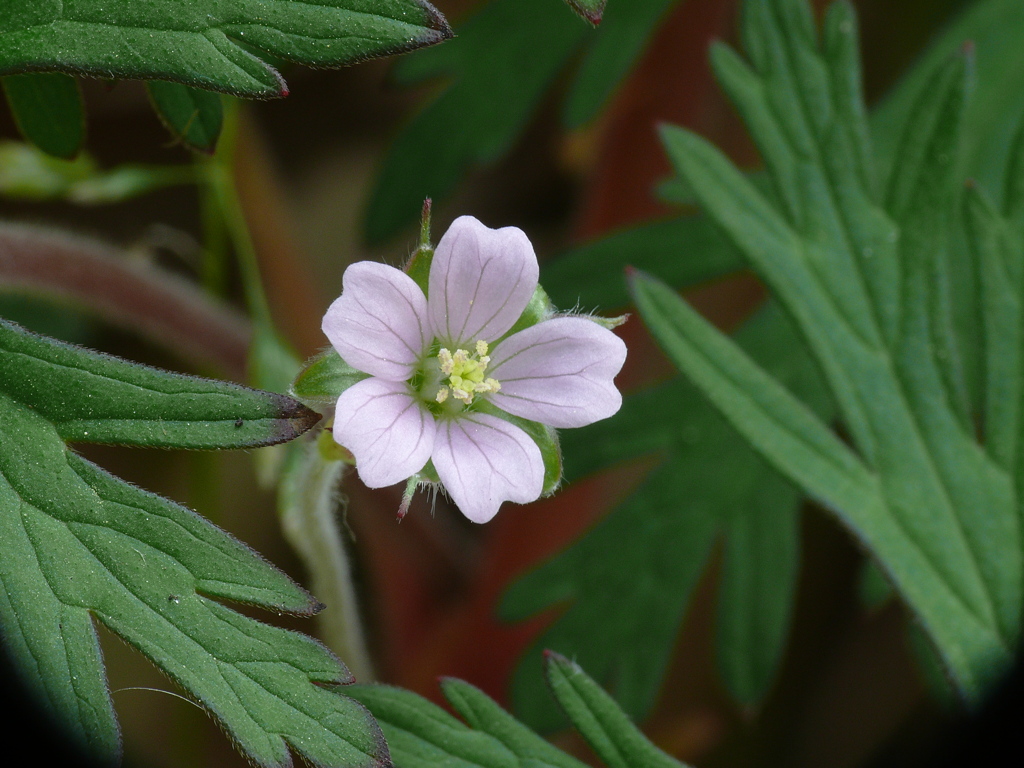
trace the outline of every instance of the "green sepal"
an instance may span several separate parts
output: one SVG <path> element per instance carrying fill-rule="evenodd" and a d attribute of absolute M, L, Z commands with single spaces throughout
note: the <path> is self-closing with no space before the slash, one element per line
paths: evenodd
<path fill-rule="evenodd" d="M 434 484 L 440 484 L 441 482 L 436 469 L 433 464 L 432 459 L 429 459 L 423 468 L 416 475 L 419 484 L 429 483 Z"/>
<path fill-rule="evenodd" d="M 511 335 L 548 319 L 555 314 L 555 309 L 546 292 L 542 286 L 538 285 L 524 311 L 510 329 L 502 338 L 506 338 Z"/>
<path fill-rule="evenodd" d="M 426 198 L 421 209 L 420 240 L 417 249 L 409 259 L 403 270 L 410 276 L 423 292 L 424 296 L 428 296 L 430 270 L 434 254 L 434 247 L 431 242 L 432 198 Z"/>
<path fill-rule="evenodd" d="M 410 258 L 406 264 L 404 270 L 413 280 L 423 292 L 424 296 L 428 296 L 430 270 L 434 254 L 434 248 L 429 244 L 419 246 Z"/>
<path fill-rule="evenodd" d="M 357 370 L 348 365 L 333 348 L 328 348 L 311 358 L 300 371 L 290 387 L 289 394 L 310 407 L 317 409 L 333 407 L 339 396 L 351 386 L 369 377 L 366 373 Z"/>
<path fill-rule="evenodd" d="M 563 471 L 561 451 L 556 430 L 546 425 L 509 414 L 482 399 L 474 403 L 474 410 L 491 415 L 504 420 L 523 430 L 537 445 L 540 450 L 545 470 L 542 495 L 547 496 L 554 492 L 561 482 Z"/>

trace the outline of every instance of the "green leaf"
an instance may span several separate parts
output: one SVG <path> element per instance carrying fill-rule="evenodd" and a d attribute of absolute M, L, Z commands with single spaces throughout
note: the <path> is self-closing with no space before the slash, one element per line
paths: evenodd
<path fill-rule="evenodd" d="M 579 15 L 595 26 L 601 23 L 604 9 L 608 0 L 566 0 L 567 4 Z"/>
<path fill-rule="evenodd" d="M 661 632 L 661 646 L 651 638 L 649 615 L 680 614 L 688 593 L 686 585 L 668 574 L 684 571 L 683 563 L 669 562 L 666 542 L 683 541 L 690 531 L 665 535 L 647 520 L 675 512 L 673 505 L 641 504 L 658 478 L 653 474 L 599 525 L 556 559 L 512 587 L 503 606 L 508 616 L 526 616 L 562 600 L 572 602 L 520 662 L 514 684 L 518 712 L 537 728 L 552 729 L 559 723 L 535 682 L 541 647 L 557 647 L 574 655 L 612 690 L 634 718 L 644 716 L 651 698 L 638 705 L 623 692 L 644 688 L 640 681 L 616 687 L 617 680 L 603 671 L 625 669 L 654 692 L 661 681 L 662 669 L 655 661 L 666 658 L 675 641 L 674 632 Z M 827 15 L 825 35 L 832 60 L 847 61 L 831 80 L 846 95 L 840 103 L 854 129 L 849 140 L 859 155 L 872 156 L 871 144 L 881 148 L 883 177 L 887 177 L 904 124 L 914 125 L 910 112 L 936 66 L 947 63 L 966 38 L 977 41 L 976 66 L 972 99 L 966 109 L 968 172 L 982 179 L 978 186 L 999 190 L 1014 123 L 1024 104 L 1024 49 L 1017 43 L 1024 30 L 1024 17 L 1014 0 L 981 0 L 944 32 L 872 116 L 870 140 L 859 113 L 855 20 L 842 5 Z M 736 536 L 723 528 L 725 557 L 719 606 L 717 659 L 729 688 L 741 702 L 752 704 L 750 680 L 762 679 L 762 694 L 770 680 L 771 642 L 756 642 L 752 628 L 775 639 L 787 614 L 779 605 L 792 588 L 786 582 L 797 565 L 784 554 L 796 545 L 784 536 L 797 504 L 770 507 L 748 497 L 735 501 L 725 494 L 721 520 L 736 520 Z M 740 269 L 743 256 L 710 218 L 690 217 L 644 225 L 591 242 L 543 266 L 542 280 L 558 305 L 621 307 L 629 299 L 618 273 L 631 264 L 680 289 Z M 567 480 L 654 452 L 665 456 L 665 472 L 701 474 L 704 470 L 702 445 L 723 446 L 709 451 L 708 461 L 737 462 L 730 478 L 764 472 L 766 485 L 780 482 L 779 475 L 761 463 L 759 470 L 745 464 L 743 440 L 724 420 L 709 417 L 688 384 L 678 382 L 627 398 L 617 418 L 562 435 Z M 761 365 L 829 422 L 832 410 L 818 405 L 826 390 L 802 339 L 794 334 L 779 336 L 778 348 L 743 330 L 736 340 Z M 1003 371 L 1014 368 L 1012 319 L 988 332 L 997 344 L 986 356 Z M 1013 399 L 1017 378 L 999 373 L 986 400 L 1002 414 L 1016 410 Z M 698 507 L 713 502 L 724 492 L 707 483 L 682 484 L 678 495 Z M 1008 179 L 1017 214 L 1007 214 L 1019 230 L 1024 226 L 1024 172 Z M 636 596 L 643 584 L 663 583 L 651 574 L 665 575 L 665 603 L 649 604 Z M 997 416 L 984 418 L 988 431 L 1017 435 L 1016 421 Z M 626 598 L 604 607 L 603 580 L 624 584 Z M 761 171 L 747 176 L 768 199 L 775 197 L 774 181 Z M 628 635 L 634 627 L 648 627 L 649 646 Z M 872 188 L 881 188 L 865 161 L 859 170 Z M 622 574 L 606 575 L 600 564 L 621 561 Z M 688 182 L 676 176 L 688 205 L 695 195 Z M 1004 294 L 1013 292 L 999 270 L 994 277 Z M 961 308 L 955 320 L 961 328 L 969 318 Z M 771 558 L 760 579 L 756 564 Z M 617 642 L 594 643 L 600 637 L 620 638 Z M 766 615 L 743 615 L 743 606 Z M 755 645 L 742 652 L 740 639 Z M 750 551 L 733 551 L 749 541 Z M 659 570 L 664 560 L 673 571 Z M 600 34 L 611 29 L 607 20 Z"/>
<path fill-rule="evenodd" d="M 396 765 L 402 768 L 431 768 L 440 764 L 457 768 L 584 768 L 582 763 L 560 751 L 528 729 L 477 688 L 461 680 L 446 677 L 440 682 L 444 694 L 455 711 L 465 719 L 465 724 L 419 695 L 397 688 L 381 685 L 356 685 L 346 689 L 349 694 L 367 706 L 381 724 Z M 545 655 L 546 671 L 551 690 L 574 724 L 611 768 L 677 768 L 682 765 L 651 744 L 632 724 L 615 702 L 575 664 L 548 651 Z"/>
<path fill-rule="evenodd" d="M 74 158 L 82 148 L 85 138 L 85 121 L 83 104 L 77 82 L 73 77 L 57 73 L 35 73 L 22 75 L 11 75 L 1 78 L 8 102 L 20 132 L 29 141 L 47 154 L 66 159 Z"/>
<path fill-rule="evenodd" d="M 366 214 L 365 231 L 370 242 L 384 241 L 412 219 L 425 197 L 438 201 L 450 193 L 469 167 L 494 161 L 509 149 L 517 135 L 522 131 L 553 80 L 583 39 L 588 30 L 552 0 L 495 0 L 488 3 L 459 28 L 458 36 L 445 45 L 404 59 L 396 64 L 394 75 L 400 82 L 409 83 L 435 77 L 453 77 L 454 83 L 395 137 L 380 173 Z"/>
<path fill-rule="evenodd" d="M 1024 25 L 1020 4 L 1012 0 L 982 0 L 965 5 L 963 12 L 932 42 L 917 62 L 875 109 L 871 117 L 872 141 L 882 169 L 891 169 L 899 156 L 901 140 L 911 119 L 910 111 L 922 93 L 926 92 L 936 70 L 946 65 L 950 57 L 962 51 L 967 40 L 974 48 L 971 99 L 964 113 L 963 145 L 959 160 L 964 173 L 974 178 L 1001 202 L 1003 174 L 1015 135 L 1021 108 L 1024 104 L 1024 51 L 1017 43 Z"/>
<path fill-rule="evenodd" d="M 308 430 L 320 416 L 289 398 L 228 383 L 169 373 L 32 334 L 0 318 L 0 367 L 4 370 L 0 391 L 47 419 L 63 440 L 85 442 L 199 449 L 253 447 L 287 441 Z"/>
<path fill-rule="evenodd" d="M 677 0 L 621 0 L 613 4 L 584 58 L 563 109 L 564 124 L 569 128 L 577 128 L 594 119 L 617 85 L 628 73 L 641 54 L 657 26 Z M 598 9 L 598 18 L 591 23 L 601 22 L 600 11 L 604 5 L 604 0 L 583 0 Z M 573 6 L 583 4 L 577 0 L 566 0 Z"/>
<path fill-rule="evenodd" d="M 740 252 L 705 218 L 690 216 L 650 223 L 624 230 L 579 247 L 543 266 L 541 280 L 556 306 L 565 307 L 580 306 L 585 309 L 596 307 L 611 308 L 627 305 L 629 298 L 622 272 L 626 265 L 645 270 L 676 286 L 695 285 L 741 269 L 744 265 Z"/>
<path fill-rule="evenodd" d="M 403 52 L 442 41 L 452 35 L 445 19 L 425 0 L 273 0 L 201 1 L 184 4 L 170 0 L 78 0 L 72 2 L 25 0 L 8 0 L 9 11 L 1 22 L 0 75 L 43 70 L 70 72 L 108 78 L 159 79 L 249 97 L 274 97 L 288 94 L 283 80 L 275 69 L 249 52 L 253 49 L 309 66 L 337 67 L 373 57 Z"/>
<path fill-rule="evenodd" d="M 518 620 L 563 602 L 561 617 L 534 642 L 517 669 L 512 691 L 517 713 L 542 732 L 557 728 L 561 719 L 539 690 L 541 649 L 557 646 L 589 669 L 633 717 L 642 718 L 654 703 L 689 597 L 700 576 L 714 540 L 723 535 L 726 545 L 719 609 L 718 662 L 731 691 L 743 703 L 755 703 L 770 683 L 785 644 L 797 570 L 796 519 L 800 495 L 750 449 L 689 384 L 679 380 L 627 398 L 616 418 L 562 434 L 567 476 L 571 480 L 646 453 L 662 457 L 662 462 L 628 498 L 569 549 L 516 582 L 505 595 L 499 611 L 505 620 Z M 762 312 L 739 332 L 737 339 L 808 399 L 819 413 L 830 413 L 818 376 L 789 325 L 777 310 Z"/>
<path fill-rule="evenodd" d="M 1021 290 L 1024 285 L 1024 223 L 1020 216 L 1021 192 L 1024 179 L 1024 124 L 1017 137 L 1007 172 L 1004 210 L 999 213 L 980 189 L 973 185 L 968 188 L 964 203 L 968 241 L 978 271 L 980 327 L 983 367 L 982 424 L 986 449 L 993 462 L 1013 476 L 1017 499 L 1024 493 L 1024 466 L 1020 444 L 1023 414 L 1021 367 L 1024 363 L 1024 338 L 1022 332 Z M 1018 511 L 1018 529 L 1021 543 L 1020 550 L 1024 552 L 1024 512 Z"/>
<path fill-rule="evenodd" d="M 301 635 L 261 624 L 219 604 L 214 598 L 240 601 L 280 611 L 311 613 L 320 607 L 307 593 L 245 546 L 194 513 L 113 477 L 68 450 L 66 438 L 158 444 L 215 445 L 257 444 L 291 436 L 308 420 L 283 398 L 230 385 L 174 376 L 36 337 L 3 323 L 0 393 L 0 515 L 0 581 L 3 585 L 0 620 L 8 649 L 49 710 L 61 717 L 89 750 L 111 760 L 119 750 L 119 738 L 92 623 L 93 617 L 141 651 L 216 717 L 244 752 L 261 765 L 288 766 L 290 747 L 316 765 L 374 765 L 386 762 L 386 749 L 371 717 L 346 697 L 312 683 L 341 683 L 349 680 L 343 666 L 324 647 Z M 221 424 L 232 416 L 254 419 L 255 427 L 233 426 L 244 434 L 228 437 Z M 185 437 L 168 439 L 153 428 L 162 421 Z M 131 419 L 146 424 L 137 438 L 124 426 Z M 198 431 L 212 432 L 212 437 L 187 436 Z"/>
<path fill-rule="evenodd" d="M 745 355 L 743 351 L 662 283 L 642 273 L 635 273 L 630 280 L 637 307 L 653 335 L 675 364 L 692 380 L 743 435 L 785 474 L 794 479 L 813 497 L 829 508 L 839 510 L 856 510 L 869 515 L 879 501 L 876 481 L 858 457 L 832 433 L 828 426 L 777 381 Z"/>
<path fill-rule="evenodd" d="M 448 679 L 441 684 L 453 705 L 470 722 L 469 726 L 417 694 L 397 688 L 381 685 L 353 685 L 345 692 L 364 704 L 380 722 L 396 766 L 400 768 L 433 768 L 440 765 L 453 768 L 584 768 L 582 763 L 560 752 L 505 713 L 493 701 L 468 684 Z"/>
<path fill-rule="evenodd" d="M 1019 523 L 1009 477 L 982 452 L 965 417 L 965 394 L 952 333 L 951 290 L 961 288 L 945 258 L 961 261 L 943 221 L 954 219 L 956 153 L 964 93 L 964 61 L 955 57 L 937 71 L 912 107 L 887 203 L 881 202 L 867 157 L 863 108 L 857 106 L 859 82 L 849 5 L 840 1 L 830 8 L 820 49 L 807 6 L 797 0 L 774 0 L 747 3 L 745 40 L 752 67 L 721 46 L 713 55 L 717 73 L 749 124 L 779 195 L 772 205 L 717 151 L 690 133 L 668 128 L 662 134 L 673 162 L 710 215 L 745 254 L 794 317 L 821 366 L 863 462 L 799 408 L 798 403 L 662 285 L 641 276 L 633 281 L 643 314 L 670 355 L 763 455 L 813 496 L 837 512 L 874 553 L 936 642 L 963 694 L 975 699 L 1006 663 L 1019 631 L 1022 586 Z"/>
<path fill-rule="evenodd" d="M 177 83 L 154 80 L 146 83 L 150 99 L 161 120 L 175 138 L 191 149 L 209 154 L 214 151 L 223 123 L 223 109 L 220 95 Z"/>
<path fill-rule="evenodd" d="M 556 768 L 579 768 L 579 761 L 565 754 L 537 735 L 503 709 L 493 700 L 477 688 L 464 681 L 453 678 L 442 678 L 441 687 L 446 699 L 474 730 L 483 732 L 495 738 L 514 754 L 521 765 Z"/>
<path fill-rule="evenodd" d="M 46 707 L 62 719 L 87 750 L 111 761 L 119 751 L 119 737 L 92 620 L 96 619 L 142 652 L 219 720 L 234 742 L 259 766 L 290 766 L 292 749 L 317 766 L 387 765 L 387 750 L 372 718 L 361 706 L 325 687 L 351 680 L 342 664 L 319 644 L 304 636 L 256 622 L 218 603 L 222 598 L 285 612 L 308 615 L 322 608 L 311 596 L 245 546 L 191 511 L 113 477 L 68 449 L 65 439 L 197 447 L 256 445 L 292 436 L 309 424 L 308 412 L 284 398 L 231 385 L 165 373 L 38 337 L 4 322 L 0 324 L 0 434 L 0 628 L 10 653 Z"/>
<path fill-rule="evenodd" d="M 575 663 L 556 653 L 548 652 L 544 655 L 546 676 L 553 694 L 569 718 L 594 750 L 609 768 L 679 768 L 682 764 L 659 749 L 642 734 L 610 696 L 604 691 Z"/>

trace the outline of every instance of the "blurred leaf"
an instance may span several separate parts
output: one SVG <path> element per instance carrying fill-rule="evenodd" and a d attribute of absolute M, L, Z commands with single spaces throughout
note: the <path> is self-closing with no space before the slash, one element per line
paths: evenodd
<path fill-rule="evenodd" d="M 162 345 L 189 361 L 207 366 L 237 380 L 243 379 L 252 332 L 248 321 L 238 311 L 202 292 L 194 283 L 133 254 L 81 236 L 49 228 L 0 222 L 0 292 L 24 293 L 87 309 L 89 313 Z M 48 314 L 66 316 L 68 309 L 54 312 L 51 305 Z M 47 330 L 47 326 L 32 325 L 34 330 Z M 80 336 L 71 341 L 85 341 Z"/>
<path fill-rule="evenodd" d="M 249 359 L 249 381 L 256 387 L 273 392 L 287 393 L 301 366 L 300 362 L 290 347 L 273 328 L 266 327 L 263 323 L 256 321 Z"/>
<path fill-rule="evenodd" d="M 898 156 L 901 140 L 908 126 L 913 106 L 927 88 L 936 70 L 967 45 L 972 49 L 972 82 L 971 97 L 963 115 L 963 144 L 959 159 L 958 177 L 973 177 L 1001 202 L 1003 174 L 1024 103 L 1024 49 L 1019 43 L 1024 24 L 1024 7 L 1016 0 L 982 0 L 966 4 L 964 10 L 929 46 L 915 64 L 881 102 L 871 115 L 872 141 L 882 169 L 890 169 Z"/>
<path fill-rule="evenodd" d="M 472 167 L 492 163 L 507 152 L 525 128 L 543 97 L 581 46 L 590 46 L 566 107 L 565 119 L 572 128 L 593 118 L 628 72 L 672 0 L 628 0 L 614 4 L 596 33 L 586 29 L 551 0 L 492 0 L 459 27 L 458 36 L 444 46 L 414 54 L 395 64 L 394 78 L 406 84 L 437 77 L 450 77 L 454 82 L 411 121 L 395 139 L 381 169 L 366 216 L 365 234 L 372 243 L 384 240 L 409 223 L 423 198 L 444 199 Z M 603 7 L 604 2 L 568 2 L 585 16 Z M 453 135 L 451 125 L 460 126 Z"/>
<path fill-rule="evenodd" d="M 210 154 L 214 151 L 223 123 L 222 97 L 218 94 L 167 81 L 151 80 L 145 85 L 158 116 L 174 137 L 189 148 Z"/>
<path fill-rule="evenodd" d="M 881 570 L 871 559 L 865 559 L 858 573 L 857 588 L 858 596 L 862 604 L 869 610 L 877 610 L 891 600 L 895 595 L 894 589 Z"/>
<path fill-rule="evenodd" d="M 541 280 L 555 305 L 562 307 L 580 306 L 584 309 L 621 307 L 630 302 L 623 276 L 623 269 L 628 266 L 652 272 L 673 285 L 682 286 L 699 284 L 742 269 L 744 265 L 740 252 L 705 218 L 688 216 L 680 218 L 644 224 L 615 233 L 577 248 L 542 266 Z"/>
<path fill-rule="evenodd" d="M 84 748 L 110 762 L 120 750 L 118 728 L 106 684 L 93 617 L 142 652 L 218 719 L 238 747 L 261 766 L 291 766 L 290 748 L 318 766 L 388 765 L 387 750 L 373 720 L 359 704 L 314 683 L 335 684 L 349 681 L 346 669 L 318 643 L 304 636 L 256 622 L 221 605 L 215 598 L 238 601 L 283 612 L 310 614 L 321 608 L 311 596 L 241 543 L 192 512 L 113 477 L 68 449 L 65 440 L 208 448 L 258 445 L 288 439 L 309 427 L 311 413 L 289 399 L 228 384 L 167 373 L 40 337 L 0 320 L 0 543 L 0 626 L 8 651 L 46 707 L 63 720 Z"/>
<path fill-rule="evenodd" d="M 669 291 L 646 277 L 633 280 L 643 316 L 673 359 L 768 460 L 836 513 L 874 553 L 936 644 L 961 692 L 975 701 L 1007 663 L 1019 631 L 1022 587 L 1020 525 L 1010 478 L 982 453 L 965 418 L 965 399 L 948 291 L 963 286 L 951 283 L 947 258 L 964 259 L 963 251 L 950 250 L 949 228 L 957 189 L 955 167 L 965 84 L 964 57 L 955 57 L 934 73 L 912 107 L 884 206 L 870 159 L 856 52 L 856 25 L 851 6 L 839 1 L 829 8 L 819 50 L 808 6 L 797 0 L 774 0 L 746 5 L 744 38 L 752 67 L 722 45 L 713 52 L 717 74 L 751 129 L 779 194 L 773 206 L 710 144 L 683 130 L 664 129 L 663 137 L 672 160 L 708 212 L 743 251 L 800 326 L 824 372 L 863 464 L 819 422 L 808 417 L 795 399 Z"/>
<path fill-rule="evenodd" d="M 61 199 L 84 205 L 121 202 L 168 186 L 191 183 L 195 180 L 195 174 L 190 166 L 157 166 L 121 165 L 109 170 L 100 170 L 90 155 L 81 152 L 75 160 L 60 160 L 30 145 L 12 141 L 0 141 L 0 194 L 11 198 L 38 201 Z"/>
<path fill-rule="evenodd" d="M 0 23 L 0 75 L 43 70 L 70 72 L 108 78 L 162 79 L 248 97 L 271 97 L 287 95 L 287 88 L 278 71 L 248 51 L 254 49 L 310 66 L 337 67 L 373 57 L 403 52 L 442 41 L 452 35 L 445 20 L 426 0 L 320 0 L 314 3 L 297 0 L 236 0 L 228 4 L 214 0 L 195 0 L 185 4 L 168 0 L 150 0 L 142 4 L 128 0 L 78 0 L 72 3 L 55 0 L 7 0 L 8 8 Z"/>
<path fill-rule="evenodd" d="M 21 75 L 9 75 L 2 78 L 7 100 L 19 130 L 26 139 L 43 151 L 56 157 L 71 159 L 79 153 L 85 140 L 85 122 L 83 105 L 77 82 L 73 77 L 58 73 L 34 73 Z"/>
<path fill-rule="evenodd" d="M 381 170 L 366 214 L 365 231 L 370 242 L 379 242 L 395 234 L 399 228 L 410 222 L 426 197 L 437 201 L 447 196 L 471 166 L 492 162 L 505 153 L 524 127 L 555 77 L 581 42 L 588 30 L 554 0 L 491 0 L 459 28 L 458 36 L 447 44 L 397 62 L 393 73 L 398 82 L 409 83 L 436 77 L 451 77 L 454 82 L 395 138 Z"/>
<path fill-rule="evenodd" d="M 586 54 L 564 107 L 564 122 L 567 128 L 577 128 L 594 119 L 620 81 L 625 77 L 642 53 L 645 46 L 669 8 L 680 0 L 619 0 L 612 5 Z M 583 0 L 588 3 L 603 8 L 604 0 Z M 566 0 L 573 6 L 576 0 Z"/>
<path fill-rule="evenodd" d="M 566 714 L 594 750 L 609 768 L 680 768 L 683 764 L 668 755 L 651 743 L 636 727 L 613 699 L 588 676 L 579 665 L 558 654 L 547 652 L 545 656 L 546 677 L 553 693 Z"/>
<path fill-rule="evenodd" d="M 522 619 L 551 606 L 566 603 L 561 617 L 534 642 L 516 671 L 512 692 L 516 710 L 532 726 L 547 732 L 560 724 L 559 714 L 542 695 L 539 672 L 542 648 L 558 647 L 591 670 L 629 714 L 640 719 L 648 712 L 660 687 L 682 617 L 715 539 L 722 535 L 727 542 L 719 609 L 718 662 L 732 693 L 744 703 L 755 703 L 770 683 L 786 640 L 797 570 L 796 519 L 800 494 L 746 446 L 690 383 L 680 380 L 628 397 L 616 418 L 562 434 L 567 476 L 571 480 L 647 453 L 665 457 L 662 462 L 629 497 L 571 548 L 513 584 L 500 605 L 503 619 Z M 779 310 L 770 308 L 756 316 L 737 335 L 738 341 L 805 397 L 826 417 L 831 412 L 817 373 Z"/>

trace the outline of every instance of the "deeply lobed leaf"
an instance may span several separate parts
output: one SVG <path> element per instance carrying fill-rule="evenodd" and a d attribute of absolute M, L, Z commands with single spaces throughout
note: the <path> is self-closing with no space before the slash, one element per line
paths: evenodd
<path fill-rule="evenodd" d="M 641 279 L 634 284 L 647 306 L 646 317 L 674 358 L 766 458 L 839 513 L 872 548 L 932 634 L 965 693 L 976 696 L 1008 657 L 1020 624 L 1021 564 L 1018 524 L 1008 478 L 986 459 L 971 433 L 951 311 L 947 221 L 954 197 L 954 166 L 964 94 L 964 63 L 959 57 L 940 68 L 913 108 L 887 202 L 880 202 L 867 161 L 863 111 L 850 103 L 860 99 L 849 4 L 838 2 L 829 9 L 823 43 L 819 48 L 807 6 L 795 0 L 747 3 L 745 40 L 752 68 L 723 47 L 715 52 L 716 71 L 750 126 L 778 192 L 778 205 L 769 202 L 707 143 L 683 131 L 666 129 L 664 136 L 671 158 L 702 204 L 769 283 L 797 321 L 822 367 L 865 464 L 849 482 L 829 475 L 848 462 L 827 446 L 825 426 L 800 416 L 796 403 L 662 288 Z M 795 437 L 826 452 L 815 459 L 791 441 Z"/>
<path fill-rule="evenodd" d="M 67 449 L 65 439 L 208 448 L 269 443 L 300 434 L 319 417 L 290 399 L 229 384 L 166 373 L 31 334 L 6 321 L 0 321 L 0 616 L 0 631 L 17 666 L 45 706 L 62 720 L 85 749 L 106 760 L 114 760 L 121 745 L 92 622 L 94 617 L 142 652 L 215 717 L 252 762 L 266 766 L 290 766 L 292 749 L 316 766 L 389 766 L 387 747 L 372 717 L 359 705 L 328 687 L 352 681 L 345 667 L 321 645 L 308 637 L 259 623 L 220 604 L 217 599 L 234 600 L 283 612 L 311 615 L 324 606 L 246 546 L 191 511 L 117 479 Z"/>
<path fill-rule="evenodd" d="M 701 508 L 720 500 L 736 507 L 722 510 L 725 552 L 717 654 L 727 684 L 740 701 L 753 704 L 771 679 L 772 642 L 784 643 L 785 606 L 789 580 L 795 571 L 796 540 L 786 538 L 796 514 L 796 493 L 770 467 L 750 468 L 743 439 L 726 421 L 710 416 L 687 384 L 678 383 L 627 398 L 616 419 L 563 434 L 568 480 L 647 454 L 665 455 L 667 461 L 587 535 L 544 566 L 528 574 L 510 590 L 501 608 L 507 617 L 523 617 L 564 601 L 567 606 L 520 664 L 513 684 L 517 711 L 536 728 L 554 728 L 558 722 L 537 681 L 541 646 L 569 651 L 609 687 L 633 717 L 642 717 L 649 700 L 636 692 L 656 690 L 662 675 L 657 661 L 666 657 L 675 639 L 673 631 L 656 632 L 653 617 L 676 616 L 688 584 L 669 574 L 684 571 L 683 555 L 671 561 L 672 541 L 700 542 L 709 534 L 682 514 L 667 499 L 675 477 L 700 476 L 703 450 L 687 455 L 688 446 L 707 445 L 708 465 L 732 478 L 763 472 L 766 499 L 733 500 L 714 483 L 697 482 L 676 489 L 689 507 Z M 882 190 L 904 126 L 916 126 L 912 110 L 932 74 L 968 39 L 977 42 L 972 99 L 966 106 L 966 167 L 979 181 L 972 198 L 986 188 L 1000 199 L 1003 167 L 1024 94 L 1024 49 L 1018 43 L 1024 19 L 1015 0 L 984 0 L 973 4 L 933 44 L 871 116 L 870 138 L 861 114 L 855 19 L 844 6 L 827 14 L 823 35 L 830 58 L 847 64 L 833 66 L 832 86 L 845 95 L 839 102 L 864 187 Z M 709 218 L 687 217 L 641 226 L 597 240 L 545 265 L 541 280 L 559 305 L 622 306 L 629 299 L 618 272 L 629 263 L 679 289 L 736 270 L 742 265 L 740 253 Z M 983 419 L 989 451 L 997 442 L 1007 462 L 1006 444 L 1016 441 L 1014 376 L 1002 373 L 1016 367 L 1013 322 L 1006 316 L 986 332 L 985 355 L 993 367 L 984 401 L 997 410 Z M 750 356 L 802 399 L 828 397 L 803 340 L 792 334 L 773 348 L 765 339 L 742 335 L 736 339 Z M 1006 197 L 1015 201 L 1004 214 L 1019 227 L 1024 173 L 1009 174 Z M 1017 301 L 1001 267 L 992 273 L 994 304 Z M 637 593 L 663 579 L 674 587 L 659 591 L 665 601 L 649 605 Z M 630 598 L 607 603 L 606 591 L 589 585 L 621 582 Z M 954 315 L 959 334 L 970 339 L 970 311 L 959 307 Z M 774 182 L 760 171 L 750 175 L 756 187 L 771 199 Z M 651 523 L 662 515 L 680 522 L 678 533 Z M 970 371 L 972 347 L 961 348 L 966 370 Z M 692 556 L 702 561 L 705 549 L 695 542 Z M 694 201 L 689 183 L 682 182 L 688 204 Z M 815 409 L 827 423 L 833 411 Z M 788 510 L 777 494 L 794 498 Z M 873 264 L 874 268 L 892 274 L 891 266 Z M 953 284 L 972 284 L 960 274 Z M 872 174 L 876 154 L 881 174 Z M 616 669 L 614 682 L 603 670 Z M 790 489 L 769 492 L 770 484 Z M 679 412 L 679 420 L 660 417 Z"/>

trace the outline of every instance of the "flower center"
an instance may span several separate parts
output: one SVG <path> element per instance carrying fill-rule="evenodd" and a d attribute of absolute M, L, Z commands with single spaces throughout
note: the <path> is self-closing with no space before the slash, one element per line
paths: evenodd
<path fill-rule="evenodd" d="M 453 353 L 445 347 L 440 349 L 437 356 L 441 373 L 446 376 L 436 394 L 436 401 L 443 404 L 450 396 L 466 405 L 472 404 L 474 396 L 500 391 L 500 383 L 493 378 L 485 378 L 485 373 L 490 360 L 487 342 L 480 340 L 475 345 L 476 353 L 471 355 L 466 349 L 458 349 Z"/>

